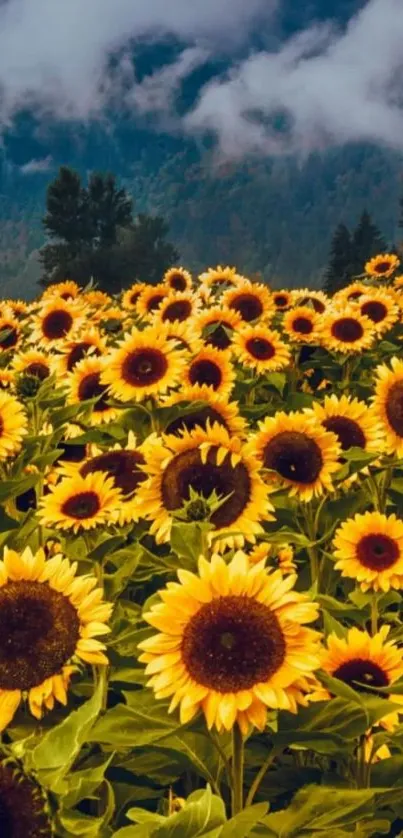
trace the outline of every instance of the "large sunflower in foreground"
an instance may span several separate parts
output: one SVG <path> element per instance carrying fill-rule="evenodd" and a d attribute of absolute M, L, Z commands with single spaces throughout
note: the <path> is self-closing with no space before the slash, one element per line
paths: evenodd
<path fill-rule="evenodd" d="M 205 343 L 222 350 L 228 349 L 231 345 L 233 336 L 237 329 L 243 325 L 243 321 L 240 315 L 235 311 L 217 305 L 209 308 L 202 312 L 197 319 L 197 327 L 202 330 Z"/>
<path fill-rule="evenodd" d="M 293 342 L 308 344 L 319 344 L 319 315 L 313 309 L 308 306 L 299 306 L 287 312 L 284 316 L 282 326 L 290 341 Z"/>
<path fill-rule="evenodd" d="M 246 367 L 255 370 L 258 375 L 283 369 L 289 365 L 291 357 L 289 348 L 283 341 L 279 332 L 269 329 L 263 325 L 251 325 L 243 328 L 237 332 L 233 340 L 233 352 L 237 359 Z"/>
<path fill-rule="evenodd" d="M 168 286 L 171 291 L 176 291 L 180 292 L 192 290 L 192 277 L 190 273 L 182 267 L 173 267 L 165 272 L 163 279 L 163 282 Z"/>
<path fill-rule="evenodd" d="M 76 577 L 76 566 L 59 554 L 47 560 L 43 549 L 34 554 L 27 547 L 21 555 L 6 548 L 0 566 L 0 728 L 4 729 L 11 721 L 22 699 L 27 697 L 31 714 L 40 719 L 44 710 L 53 708 L 55 700 L 67 704 L 67 689 L 71 675 L 80 661 L 93 664 L 107 664 L 104 644 L 95 638 L 109 631 L 105 623 L 110 617 L 112 606 L 103 602 L 103 594 L 93 576 Z"/>
<path fill-rule="evenodd" d="M 49 814 L 48 803 L 44 792 L 34 779 L 23 771 L 21 766 L 12 759 L 5 758 L 0 761 L 0 833 L 3 838 L 51 838 L 54 834 Z"/>
<path fill-rule="evenodd" d="M 360 314 L 354 306 L 342 308 L 344 310 L 333 310 L 324 316 L 321 322 L 321 341 L 324 347 L 331 351 L 345 353 L 357 353 L 369 348 L 373 343 L 375 334 L 374 325 L 370 319 Z"/>
<path fill-rule="evenodd" d="M 186 353 L 178 348 L 174 340 L 169 340 L 163 327 L 159 326 L 153 326 L 140 331 L 134 329 L 106 358 L 105 368 L 102 377 L 102 383 L 108 386 L 111 394 L 124 402 L 132 400 L 140 401 L 150 396 L 158 396 L 166 394 L 168 389 L 177 386 L 183 374 L 186 358 Z"/>
<path fill-rule="evenodd" d="M 27 432 L 27 417 L 23 405 L 12 395 L 4 391 L 0 390 L 0 460 L 5 459 L 20 450 L 23 437 Z"/>
<path fill-rule="evenodd" d="M 385 449 L 388 454 L 395 454 L 399 457 L 403 455 L 403 362 L 394 356 L 391 360 L 391 369 L 385 364 L 379 365 L 376 369 L 376 375 L 375 394 L 373 398 L 374 413 L 381 424 L 385 434 Z"/>
<path fill-rule="evenodd" d="M 403 676 L 403 659 L 402 652 L 393 641 L 387 641 L 390 626 L 384 626 L 372 637 L 365 631 L 354 627 L 349 629 L 345 638 L 340 638 L 334 633 L 327 638 L 327 647 L 321 654 L 321 668 L 334 678 L 338 679 L 360 693 L 374 696 L 382 694 L 376 693 L 375 688 L 384 688 L 390 686 L 392 694 L 388 695 L 388 700 L 400 704 L 403 700 L 402 696 L 393 695 L 393 684 Z M 399 723 L 399 711 L 388 710 L 379 722 L 384 727 L 391 730 Z M 330 693 L 323 688 L 313 698 L 325 700 L 330 697 Z"/>
<path fill-rule="evenodd" d="M 235 373 L 234 369 L 231 363 L 231 356 L 229 350 L 219 350 L 212 346 L 206 346 L 195 356 L 188 363 L 184 371 L 183 377 L 185 385 L 190 386 L 194 385 L 211 387 L 215 391 L 226 397 L 228 397 L 234 385 Z"/>
<path fill-rule="evenodd" d="M 288 488 L 291 495 L 297 495 L 302 501 L 309 501 L 314 497 L 333 490 L 332 474 L 340 468 L 339 459 L 341 452 L 340 444 L 335 434 L 321 427 L 314 418 L 300 413 L 291 412 L 290 415 L 280 411 L 272 417 L 268 417 L 259 423 L 259 430 L 251 439 L 250 450 L 267 471 L 267 482 Z"/>
<path fill-rule="evenodd" d="M 106 525 L 110 523 L 114 514 L 119 510 L 121 495 L 120 491 L 115 487 L 114 480 L 103 473 L 93 472 L 83 477 L 79 474 L 63 479 L 54 486 L 50 487 L 49 493 L 42 497 L 39 506 L 39 515 L 41 524 L 58 529 L 72 529 L 75 533 L 81 530 L 88 530 L 101 525 Z"/>
<path fill-rule="evenodd" d="M 253 283 L 248 280 L 244 279 L 236 289 L 230 289 L 223 295 L 222 300 L 223 305 L 238 312 L 244 322 L 251 322 L 259 319 L 263 317 L 266 318 L 273 315 L 275 310 L 271 295 L 269 290 L 265 285 L 257 283 Z"/>
<path fill-rule="evenodd" d="M 372 277 L 387 278 L 391 276 L 400 265 L 400 259 L 394 254 L 385 253 L 387 254 L 381 254 L 368 261 L 365 266 L 365 273 Z"/>
<path fill-rule="evenodd" d="M 390 293 L 381 289 L 368 289 L 367 294 L 361 296 L 357 302 L 357 309 L 361 315 L 369 318 L 373 324 L 374 331 L 379 336 L 387 332 L 399 318 L 399 308 L 395 297 Z"/>
<path fill-rule="evenodd" d="M 83 324 L 85 313 L 82 306 L 73 301 L 66 301 L 60 298 L 51 299 L 42 307 L 33 319 L 33 327 L 29 339 L 31 343 L 35 343 L 38 347 L 46 349 L 57 346 L 62 342 Z"/>
<path fill-rule="evenodd" d="M 68 392 L 67 399 L 68 403 L 76 404 L 97 398 L 97 400 L 92 407 L 89 419 L 90 424 L 95 425 L 109 422 L 115 419 L 117 415 L 117 409 L 108 404 L 109 395 L 108 386 L 102 382 L 102 374 L 105 368 L 105 358 L 88 356 L 84 358 L 76 364 L 67 379 Z M 60 372 L 61 383 L 63 382 L 63 378 Z"/>
<path fill-rule="evenodd" d="M 192 432 L 184 431 L 180 437 L 168 435 L 148 448 L 144 469 L 150 478 L 139 487 L 138 497 L 139 514 L 152 522 L 150 530 L 159 544 L 169 540 L 174 515 L 189 501 L 191 488 L 207 501 L 214 493 L 224 502 L 211 514 L 210 521 L 214 527 L 209 539 L 222 535 L 215 543 L 216 548 L 233 547 L 242 547 L 245 541 L 254 542 L 256 534 L 262 531 L 260 520 L 273 520 L 270 513 L 273 508 L 268 500 L 268 489 L 260 476 L 258 464 L 255 458 L 246 452 L 240 439 L 229 435 L 225 428 L 216 423 L 205 430 L 198 426 Z"/>
<path fill-rule="evenodd" d="M 335 568 L 341 572 L 342 576 L 355 579 L 361 586 L 363 590 L 388 591 L 392 588 L 399 589 L 403 588 L 403 521 L 397 519 L 394 513 L 388 516 L 375 511 L 356 515 L 351 519 L 345 520 L 337 530 L 334 537 L 334 555 L 337 560 Z"/>
<path fill-rule="evenodd" d="M 314 417 L 325 429 L 336 434 L 343 451 L 353 447 L 358 447 L 367 452 L 380 453 L 383 449 L 383 434 L 381 424 L 377 421 L 372 409 L 365 402 L 344 395 L 339 398 L 334 394 L 325 397 L 323 404 L 316 402 L 313 407 L 305 410 L 306 415 Z"/>
<path fill-rule="evenodd" d="M 309 682 L 319 663 L 318 633 L 304 626 L 317 618 L 317 606 L 304 595 L 293 591 L 296 575 L 284 579 L 279 571 L 269 573 L 263 562 L 251 567 L 245 554 L 239 550 L 228 565 L 216 554 L 209 563 L 202 557 L 199 562 L 199 575 L 182 570 L 178 571 L 179 584 L 172 582 L 160 592 L 162 601 L 143 615 L 146 621 L 161 632 L 140 643 L 141 661 L 147 664 L 146 673 L 151 676 L 147 686 L 152 687 L 157 698 L 171 697 L 170 713 L 179 705 L 181 722 L 186 723 L 201 710 L 204 714 L 209 728 L 230 730 L 237 723 L 245 734 L 251 726 L 264 730 L 268 709 L 285 709 L 296 713 L 298 703 L 305 703 L 304 693 L 309 690 Z"/>
<path fill-rule="evenodd" d="M 186 410 L 181 411 L 179 415 L 169 421 L 164 429 L 166 434 L 180 435 L 183 430 L 192 431 L 197 425 L 206 429 L 208 421 L 212 425 L 215 421 L 226 428 L 230 435 L 243 436 L 245 432 L 246 422 L 240 415 L 238 402 L 230 402 L 210 387 L 195 385 L 183 388 L 178 392 L 174 393 L 164 401 L 164 406 L 174 407 L 176 405 L 182 405 Z M 194 409 L 191 408 L 194 402 Z"/>

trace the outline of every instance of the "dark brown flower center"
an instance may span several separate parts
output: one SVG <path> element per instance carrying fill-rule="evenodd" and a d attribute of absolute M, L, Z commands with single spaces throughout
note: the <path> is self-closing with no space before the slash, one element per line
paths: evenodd
<path fill-rule="evenodd" d="M 326 307 L 324 303 L 315 297 L 311 296 L 305 296 L 298 304 L 302 306 L 306 305 L 311 304 L 313 308 L 316 313 L 323 313 Z"/>
<path fill-rule="evenodd" d="M 108 388 L 100 383 L 101 372 L 96 372 L 86 375 L 81 381 L 78 388 L 78 397 L 80 401 L 84 401 L 96 398 L 99 400 L 93 406 L 93 412 L 102 412 L 110 409 L 107 403 L 108 393 Z"/>
<path fill-rule="evenodd" d="M 306 335 L 311 334 L 314 328 L 312 321 L 307 317 L 302 316 L 298 316 L 293 320 L 292 325 L 294 332 L 300 333 Z"/>
<path fill-rule="evenodd" d="M 230 308 L 237 310 L 244 321 L 249 322 L 257 319 L 262 315 L 264 308 L 260 299 L 254 294 L 245 292 L 236 296 L 230 304 Z"/>
<path fill-rule="evenodd" d="M 27 490 L 27 491 L 16 497 L 15 502 L 16 509 L 20 512 L 24 513 L 31 509 L 37 509 L 37 498 L 35 490 L 32 486 L 31 488 Z"/>
<path fill-rule="evenodd" d="M 106 473 L 113 478 L 115 486 L 122 491 L 123 496 L 128 496 L 133 494 L 139 484 L 146 479 L 146 474 L 138 467 L 145 462 L 143 455 L 139 452 L 132 450 L 115 450 L 99 455 L 84 463 L 80 470 L 80 474 L 84 477 L 91 473 L 98 472 L 102 472 Z"/>
<path fill-rule="evenodd" d="M 269 360 L 275 356 L 276 352 L 275 348 L 269 340 L 259 337 L 253 337 L 246 341 L 245 346 L 250 355 L 257 360 L 264 361 Z"/>
<path fill-rule="evenodd" d="M 86 356 L 90 349 L 93 349 L 92 355 L 98 356 L 101 354 L 98 348 L 91 343 L 87 342 L 81 342 L 76 344 L 70 351 L 67 356 L 67 370 L 70 371 L 74 368 L 74 366 Z"/>
<path fill-rule="evenodd" d="M 275 470 L 284 478 L 298 483 L 307 484 L 314 483 L 319 477 L 323 464 L 323 459 L 321 449 L 315 441 L 301 432 L 293 431 L 285 431 L 274 436 L 265 446 L 263 458 L 265 468 Z"/>
<path fill-rule="evenodd" d="M 206 499 L 210 497 L 214 491 L 220 498 L 227 497 L 226 501 L 213 513 L 210 520 L 216 528 L 221 528 L 229 526 L 235 522 L 246 508 L 251 496 L 251 480 L 247 469 L 241 461 L 234 468 L 228 455 L 220 466 L 216 464 L 217 447 L 209 450 L 206 463 L 202 462 L 200 451 L 196 449 L 183 452 L 174 456 L 163 472 L 161 483 L 161 492 L 163 504 L 169 511 L 181 508 L 184 502 L 189 500 L 191 488 Z"/>
<path fill-rule="evenodd" d="M 164 298 L 165 295 L 161 293 L 157 293 L 150 297 L 149 299 L 146 306 L 148 312 L 150 313 L 158 308 L 160 304 Z"/>
<path fill-rule="evenodd" d="M 46 584 L 33 581 L 10 581 L 0 588 L 0 689 L 9 690 L 28 690 L 40 684 L 52 675 L 60 673 L 64 664 L 73 656 L 79 636 L 79 621 L 77 612 L 68 598 Z"/>
<path fill-rule="evenodd" d="M 29 375 L 34 376 L 40 379 L 41 381 L 45 379 L 49 376 L 49 368 L 46 364 L 39 362 L 35 362 L 28 364 L 25 369 L 25 373 Z"/>
<path fill-rule="evenodd" d="M 371 533 L 361 538 L 357 545 L 356 550 L 357 557 L 360 563 L 371 570 L 380 571 L 387 569 L 393 566 L 400 557 L 400 552 L 399 547 L 394 539 L 382 533 Z"/>
<path fill-rule="evenodd" d="M 369 318 L 372 322 L 377 323 L 382 322 L 386 317 L 388 312 L 387 308 L 384 304 L 379 301 L 372 300 L 365 303 L 361 306 L 361 313 Z"/>
<path fill-rule="evenodd" d="M 331 329 L 332 336 L 338 340 L 345 343 L 353 343 L 361 339 L 364 334 L 364 330 L 360 322 L 354 318 L 350 317 L 345 317 L 337 320 L 332 324 Z"/>
<path fill-rule="evenodd" d="M 385 407 L 385 409 L 388 421 L 394 432 L 399 436 L 403 437 L 403 381 L 398 381 L 391 386 L 388 392 Z"/>
<path fill-rule="evenodd" d="M 62 461 L 71 462 L 81 462 L 85 458 L 86 454 L 86 444 L 76 444 L 72 441 L 60 441 L 57 446 L 62 452 L 58 458 L 56 462 Z"/>
<path fill-rule="evenodd" d="M 161 319 L 165 322 L 184 321 L 191 315 L 192 311 L 192 306 L 190 300 L 178 300 L 174 302 L 169 304 L 164 311 Z"/>
<path fill-rule="evenodd" d="M 287 296 L 283 294 L 275 294 L 273 298 L 276 307 L 281 308 L 286 307 L 288 304 L 289 300 L 288 296 Z"/>
<path fill-rule="evenodd" d="M 122 378 L 129 384 L 134 387 L 146 387 L 156 383 L 164 377 L 168 368 L 168 362 L 166 357 L 160 350 L 152 348 L 140 348 L 129 352 L 124 361 L 122 367 Z"/>
<path fill-rule="evenodd" d="M 350 293 L 347 298 L 349 301 L 358 299 L 362 296 L 364 292 L 361 290 L 357 290 Z"/>
<path fill-rule="evenodd" d="M 209 420 L 211 425 L 216 422 L 228 429 L 228 425 L 220 413 L 214 408 L 209 406 L 205 406 L 190 413 L 178 417 L 169 424 L 165 430 L 166 434 L 172 434 L 178 437 L 185 429 L 190 432 L 196 427 L 199 426 L 205 429 Z"/>
<path fill-rule="evenodd" d="M 62 339 L 70 330 L 73 324 L 73 318 L 69 312 L 62 309 L 58 310 L 55 310 L 46 315 L 42 321 L 42 332 L 45 337 L 50 340 Z"/>
<path fill-rule="evenodd" d="M 0 766 L 0 834 L 2 838 L 52 838 L 53 832 L 48 816 L 44 810 L 45 800 L 42 795 L 40 787 L 20 771 L 17 765 L 3 762 Z"/>
<path fill-rule="evenodd" d="M 19 336 L 19 333 L 15 326 L 5 323 L 0 326 L 0 333 L 7 330 L 7 334 L 0 340 L 0 347 L 3 349 L 7 349 L 11 348 L 17 344 Z"/>
<path fill-rule="evenodd" d="M 346 450 L 352 447 L 366 448 L 366 438 L 361 428 L 357 422 L 344 416 L 332 416 L 325 419 L 322 423 L 326 430 L 330 431 L 336 434 L 343 450 Z"/>
<path fill-rule="evenodd" d="M 222 373 L 219 365 L 213 361 L 206 359 L 192 361 L 189 371 L 189 380 L 192 385 L 205 385 L 212 386 L 214 390 L 218 389 L 222 381 Z"/>
<path fill-rule="evenodd" d="M 170 276 L 169 283 L 170 287 L 174 290 L 179 291 L 184 291 L 187 287 L 187 283 L 185 277 L 179 273 L 175 273 Z"/>
<path fill-rule="evenodd" d="M 60 511 L 66 516 L 78 520 L 85 520 L 93 518 L 97 514 L 101 507 L 100 500 L 98 494 L 94 491 L 86 491 L 78 492 L 67 499 L 63 504 Z"/>
<path fill-rule="evenodd" d="M 190 675 L 197 683 L 221 693 L 234 692 L 250 689 L 258 683 L 265 682 L 278 671 L 284 661 L 286 647 L 282 631 L 276 615 L 265 605 L 247 596 L 226 596 L 217 598 L 206 604 L 189 620 L 184 632 L 181 649 L 183 661 Z"/>
<path fill-rule="evenodd" d="M 391 269 L 392 263 L 389 261 L 385 260 L 375 265 L 374 270 L 377 273 L 382 274 L 387 272 Z"/>
<path fill-rule="evenodd" d="M 387 687 L 389 684 L 389 679 L 387 675 L 378 664 L 371 660 L 367 660 L 359 658 L 355 658 L 341 664 L 336 671 L 333 672 L 333 676 L 339 679 L 358 692 L 375 694 L 371 688 L 382 687 Z"/>
<path fill-rule="evenodd" d="M 130 296 L 130 304 L 135 305 L 138 300 L 139 297 L 142 292 L 142 290 L 135 290 Z"/>
<path fill-rule="evenodd" d="M 216 326 L 205 338 L 206 343 L 212 345 L 217 348 L 223 350 L 228 348 L 231 344 L 231 339 L 226 330 L 227 329 L 232 331 L 232 327 L 228 322 L 216 320 L 217 321 L 211 321 L 208 325 L 209 327 Z"/>

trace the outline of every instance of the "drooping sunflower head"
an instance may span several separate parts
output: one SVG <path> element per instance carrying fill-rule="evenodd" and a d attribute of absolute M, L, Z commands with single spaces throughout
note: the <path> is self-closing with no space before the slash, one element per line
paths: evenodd
<path fill-rule="evenodd" d="M 367 262 L 365 266 L 365 273 L 371 277 L 386 278 L 390 277 L 396 271 L 400 264 L 399 258 L 394 254 L 387 253 L 378 255 Z"/>
<path fill-rule="evenodd" d="M 150 479 L 141 485 L 138 492 L 139 510 L 141 515 L 152 522 L 150 532 L 155 535 L 157 542 L 162 543 L 169 539 L 174 514 L 181 509 L 190 499 L 191 490 L 207 500 L 214 495 L 223 503 L 211 514 L 210 521 L 214 528 L 211 537 L 224 534 L 215 544 L 216 548 L 243 546 L 245 540 L 254 542 L 255 534 L 261 531 L 260 520 L 270 520 L 272 507 L 268 500 L 268 490 L 259 474 L 258 462 L 244 450 L 241 440 L 231 436 L 222 425 L 215 423 L 212 427 L 208 426 L 206 430 L 196 426 L 191 432 L 184 431 L 180 437 L 166 436 L 158 446 L 157 441 L 146 454 L 145 469 Z"/>
<path fill-rule="evenodd" d="M 102 381 L 102 376 L 106 366 L 106 357 L 89 356 L 84 358 L 75 365 L 71 373 L 68 374 L 67 384 L 68 388 L 67 401 L 72 404 L 76 404 L 94 399 L 98 400 L 92 406 L 89 420 L 90 424 L 95 425 L 111 421 L 117 417 L 117 409 L 108 404 L 109 396 L 108 385 Z"/>
<path fill-rule="evenodd" d="M 271 295 L 269 290 L 265 285 L 257 283 L 253 283 L 246 279 L 241 283 L 239 283 L 237 288 L 228 290 L 223 296 L 222 301 L 223 305 L 238 312 L 244 322 L 250 322 L 265 318 L 272 316 L 275 310 Z"/>
<path fill-rule="evenodd" d="M 305 409 L 306 415 L 314 417 L 322 426 L 326 430 L 336 434 L 343 452 L 353 447 L 358 447 L 368 452 L 379 453 L 383 450 L 383 435 L 382 428 L 375 416 L 373 409 L 364 402 L 357 399 L 345 396 L 338 397 L 334 394 L 325 397 L 323 405 L 316 401 L 311 409 Z"/>
<path fill-rule="evenodd" d="M 326 294 L 322 291 L 315 291 L 306 288 L 304 289 L 299 289 L 294 291 L 294 295 L 295 305 L 304 307 L 307 306 L 312 308 L 319 315 L 323 314 L 330 304 L 330 301 Z"/>
<path fill-rule="evenodd" d="M 27 431 L 28 422 L 26 413 L 22 404 L 12 395 L 0 389 L 0 460 L 3 460 L 17 453 L 21 447 L 23 438 Z"/>
<path fill-rule="evenodd" d="M 239 550 L 228 565 L 219 555 L 213 555 L 211 563 L 202 558 L 199 562 L 199 575 L 178 570 L 179 583 L 172 583 L 160 593 L 162 602 L 153 606 L 143 617 L 160 632 L 141 643 L 141 661 L 147 663 L 148 686 L 152 687 L 157 698 L 171 697 L 170 712 L 180 705 L 181 723 L 189 722 L 201 709 L 210 728 L 230 730 L 237 723 L 245 734 L 252 726 L 264 730 L 268 709 L 286 709 L 296 712 L 298 703 L 303 703 L 310 677 L 319 664 L 318 633 L 304 626 L 317 617 L 317 606 L 302 594 L 292 591 L 296 575 L 283 579 L 279 571 L 270 574 L 262 562 L 252 567 L 244 553 Z"/>
<path fill-rule="evenodd" d="M 0 563 L 0 726 L 2 730 L 10 723 L 22 699 L 27 696 L 31 713 L 40 719 L 45 709 L 52 709 L 56 700 L 63 704 L 67 704 L 67 689 L 71 675 L 80 660 L 92 664 L 106 664 L 105 647 L 96 637 L 108 632 L 107 622 L 111 613 L 111 606 L 103 602 L 103 593 L 93 576 L 76 577 L 77 566 L 59 555 L 47 560 L 43 549 L 34 554 L 27 547 L 21 555 L 6 548 L 3 559 Z"/>
<path fill-rule="evenodd" d="M 67 300 L 76 298 L 80 293 L 80 287 L 74 280 L 66 280 L 59 283 L 49 285 L 44 291 L 42 295 L 42 299 L 45 300 L 56 298 Z"/>
<path fill-rule="evenodd" d="M 146 285 L 145 289 L 142 291 L 137 300 L 136 309 L 139 316 L 148 319 L 156 314 L 162 302 L 169 293 L 169 289 L 163 282 L 155 286 Z"/>
<path fill-rule="evenodd" d="M 333 489 L 332 474 L 340 468 L 339 460 L 341 448 L 336 435 L 320 426 L 314 418 L 304 414 L 279 412 L 273 417 L 268 417 L 259 424 L 259 429 L 251 441 L 251 450 L 260 462 L 263 468 L 267 469 L 267 479 L 269 483 L 288 488 L 291 495 L 297 495 L 301 500 L 306 501 Z"/>
<path fill-rule="evenodd" d="M 168 339 L 166 331 L 162 326 L 153 326 L 140 331 L 134 329 L 106 358 L 102 381 L 109 389 L 112 395 L 124 402 L 132 400 L 141 401 L 145 398 L 152 396 L 158 397 L 166 394 L 169 389 L 176 387 L 181 379 L 187 359 L 186 351 L 179 349 L 174 340 Z"/>
<path fill-rule="evenodd" d="M 369 318 L 359 313 L 355 306 L 342 308 L 343 310 L 333 310 L 323 317 L 321 324 L 321 337 L 323 345 L 330 351 L 345 353 L 359 353 L 366 349 L 370 348 L 373 343 L 375 335 L 374 324 Z"/>
<path fill-rule="evenodd" d="M 202 331 L 205 343 L 221 350 L 228 349 L 231 345 L 232 339 L 235 332 L 244 323 L 241 317 L 236 311 L 217 305 L 203 311 L 197 318 L 197 325 Z"/>
<path fill-rule="evenodd" d="M 403 522 L 396 518 L 394 514 L 387 516 L 375 511 L 357 515 L 353 518 L 346 521 L 337 529 L 334 539 L 334 554 L 337 561 L 335 566 L 345 577 L 354 578 L 361 586 L 363 590 L 388 591 L 392 588 L 403 589 Z"/>
<path fill-rule="evenodd" d="M 188 363 L 184 371 L 184 381 L 186 386 L 207 386 L 223 396 L 228 397 L 234 385 L 235 372 L 231 363 L 231 357 L 228 350 L 219 350 L 212 346 L 206 346 Z"/>
<path fill-rule="evenodd" d="M 173 267 L 165 272 L 163 279 L 163 281 L 168 287 L 172 291 L 178 292 L 189 291 L 192 289 L 192 277 L 190 273 L 182 267 Z"/>
<path fill-rule="evenodd" d="M 399 308 L 396 300 L 392 294 L 388 294 L 387 291 L 377 290 L 368 290 L 368 293 L 360 297 L 357 303 L 357 309 L 361 315 L 367 317 L 372 322 L 375 333 L 379 336 L 387 332 L 399 318 Z"/>
<path fill-rule="evenodd" d="M 285 313 L 283 320 L 283 328 L 290 341 L 305 344 L 319 344 L 319 315 L 310 306 L 298 306 Z"/>
<path fill-rule="evenodd" d="M 248 325 L 237 332 L 233 341 L 233 351 L 236 358 L 246 367 L 256 370 L 257 374 L 262 374 L 286 368 L 290 363 L 290 350 L 281 338 L 280 333 L 263 325 Z"/>
<path fill-rule="evenodd" d="M 240 416 L 238 402 L 230 402 L 210 387 L 206 386 L 193 385 L 182 389 L 178 392 L 171 395 L 164 403 L 167 406 L 183 405 L 185 409 L 179 416 L 169 420 L 165 428 L 165 434 L 180 435 L 184 430 L 191 431 L 198 425 L 206 430 L 208 422 L 212 425 L 216 422 L 226 428 L 230 435 L 243 436 L 245 432 L 246 421 Z M 194 410 L 190 409 L 194 403 Z"/>
<path fill-rule="evenodd" d="M 184 291 L 182 292 L 170 292 L 161 303 L 155 315 L 154 322 L 170 323 L 189 321 L 198 314 L 200 303 L 198 296 L 191 291 Z"/>
<path fill-rule="evenodd" d="M 67 340 L 59 347 L 61 353 L 57 360 L 57 366 L 59 374 L 63 375 L 67 372 L 72 372 L 77 363 L 89 355 L 93 357 L 102 355 L 106 349 L 106 341 L 101 336 L 98 329 L 93 326 L 88 329 L 83 331 L 73 340 Z"/>
<path fill-rule="evenodd" d="M 0 833 L 3 838 L 51 838 L 54 834 L 50 817 L 47 798 L 45 792 L 34 778 L 24 772 L 20 764 L 9 758 L 5 758 L 0 760 Z"/>
<path fill-rule="evenodd" d="M 403 362 L 394 356 L 391 360 L 391 368 L 385 364 L 379 365 L 376 369 L 376 382 L 373 403 L 374 413 L 382 428 L 385 435 L 385 449 L 388 454 L 396 454 L 400 457 L 403 453 Z"/>
<path fill-rule="evenodd" d="M 10 350 L 11 349 L 15 350 L 21 341 L 21 331 L 19 321 L 12 315 L 8 316 L 0 316 L 0 351 Z"/>
<path fill-rule="evenodd" d="M 123 308 L 129 311 L 136 311 L 139 298 L 143 291 L 149 287 L 146 283 L 138 281 L 134 283 L 123 293 L 121 303 Z"/>
<path fill-rule="evenodd" d="M 83 478 L 80 474 L 70 477 L 66 477 L 54 486 L 50 487 L 50 491 L 40 501 L 40 520 L 43 525 L 60 529 L 70 529 L 76 532 L 89 529 L 110 523 L 113 515 L 120 507 L 121 494 L 120 490 L 116 488 L 114 479 L 98 472 L 90 472 Z"/>
<path fill-rule="evenodd" d="M 56 347 L 82 325 L 84 316 L 83 308 L 74 301 L 66 301 L 60 298 L 50 298 L 34 318 L 33 329 L 30 337 L 30 341 L 44 347 Z"/>
<path fill-rule="evenodd" d="M 32 349 L 15 355 L 12 362 L 12 368 L 19 375 L 23 374 L 33 376 L 42 381 L 49 377 L 55 369 L 54 357 L 44 352 Z"/>

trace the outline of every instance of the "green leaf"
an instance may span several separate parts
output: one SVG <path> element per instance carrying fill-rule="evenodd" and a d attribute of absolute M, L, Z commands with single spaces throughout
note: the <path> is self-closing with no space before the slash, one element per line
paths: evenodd
<path fill-rule="evenodd" d="M 151 690 L 139 690 L 133 697 L 134 702 L 130 707 L 125 705 L 117 705 L 102 716 L 90 731 L 88 741 L 110 746 L 117 750 L 142 747 L 158 741 L 178 730 L 181 726 L 176 716 L 167 713 L 168 705 L 164 702 L 155 702 Z"/>
<path fill-rule="evenodd" d="M 287 378 L 284 373 L 274 372 L 265 376 L 265 382 L 273 387 L 282 397 Z"/>
<path fill-rule="evenodd" d="M 220 759 L 217 751 L 209 737 L 201 733 L 194 732 L 191 730 L 180 731 L 180 735 L 170 736 L 164 739 L 163 747 L 172 749 L 185 758 L 193 768 L 211 784 L 213 785 L 217 776 L 220 763 Z"/>
<path fill-rule="evenodd" d="M 203 550 L 203 533 L 199 524 L 195 523 L 178 522 L 174 521 L 172 526 L 170 540 L 172 550 L 179 556 L 191 560 L 195 566 Z"/>
<path fill-rule="evenodd" d="M 2 481 L 0 484 L 0 503 L 4 503 L 5 501 L 18 496 L 24 493 L 35 486 L 38 482 L 40 478 L 40 474 L 33 474 L 29 476 L 18 480 Z"/>
<path fill-rule="evenodd" d="M 155 838 L 197 838 L 206 837 L 215 829 L 225 823 L 225 808 L 222 799 L 213 795 L 209 787 L 202 791 L 195 792 L 189 796 L 185 807 L 178 813 L 166 819 L 165 824 L 157 828 L 155 832 Z"/>
<path fill-rule="evenodd" d="M 267 814 L 268 808 L 268 803 L 258 803 L 245 809 L 227 822 L 223 827 L 220 833 L 220 838 L 247 838 L 252 828 Z"/>

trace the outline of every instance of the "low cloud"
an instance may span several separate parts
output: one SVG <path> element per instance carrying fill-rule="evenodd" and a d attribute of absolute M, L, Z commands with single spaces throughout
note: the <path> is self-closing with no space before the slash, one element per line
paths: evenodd
<path fill-rule="evenodd" d="M 23 165 L 19 167 L 20 173 L 24 175 L 30 175 L 37 174 L 46 173 L 52 168 L 53 164 L 53 160 L 50 155 L 46 157 L 39 159 L 32 159 Z"/>

